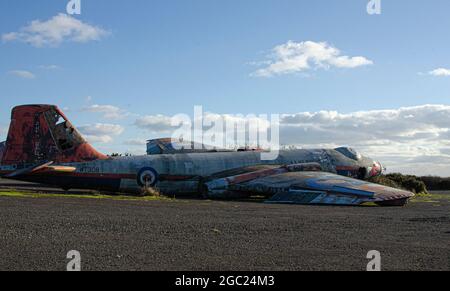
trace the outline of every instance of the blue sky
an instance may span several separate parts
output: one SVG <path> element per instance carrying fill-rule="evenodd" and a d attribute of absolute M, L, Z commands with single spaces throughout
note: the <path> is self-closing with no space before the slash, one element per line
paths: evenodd
<path fill-rule="evenodd" d="M 33 21 L 47 22 L 66 10 L 67 1 L 45 0 L 5 0 L 0 2 L 0 30 L 3 40 L 0 44 L 0 139 L 4 139 L 11 107 L 18 104 L 33 103 L 52 103 L 68 109 L 69 118 L 77 125 L 107 124 L 121 126 L 124 130 L 111 135 L 114 139 L 95 145 L 106 151 L 138 151 L 127 140 L 157 136 L 157 132 L 134 126 L 138 118 L 160 114 L 166 116 L 181 113 L 192 114 L 194 105 L 203 105 L 205 110 L 221 114 L 276 113 L 292 114 L 303 112 L 336 111 L 340 114 L 387 109 L 398 110 L 402 107 L 417 107 L 425 104 L 450 105 L 450 78 L 445 70 L 438 76 L 429 73 L 437 69 L 450 69 L 450 40 L 448 36 L 450 4 L 448 0 L 419 1 L 403 0 L 382 0 L 382 15 L 368 15 L 366 11 L 367 0 L 351 0 L 337 1 L 327 0 L 305 1 L 268 0 L 224 1 L 213 0 L 171 1 L 135 0 L 127 1 L 81 0 L 83 13 L 72 18 L 103 33 L 82 41 L 70 41 L 69 36 L 64 36 L 61 42 L 38 46 L 15 34 L 12 40 L 5 37 L 9 33 L 19 33 Z M 372 63 L 354 67 L 323 64 L 267 77 L 254 75 L 256 71 L 267 66 L 267 61 L 277 63 L 273 49 L 289 42 L 300 44 L 306 42 L 323 43 L 340 51 L 338 56 L 361 57 Z M 105 118 L 105 114 L 86 109 L 94 105 L 108 105 L 120 108 L 123 118 Z M 434 153 L 415 152 L 415 158 L 441 153 L 440 158 L 450 158 L 446 139 L 441 138 Z M 431 125 L 441 137 L 447 128 L 445 120 Z M 296 143 L 314 144 L 300 138 Z M 334 144 L 333 140 L 326 142 L 321 139 L 320 144 Z M 422 147 L 430 147 L 429 140 L 425 140 Z M 349 145 L 359 145 L 350 139 Z M 420 145 L 401 144 L 408 147 Z"/>

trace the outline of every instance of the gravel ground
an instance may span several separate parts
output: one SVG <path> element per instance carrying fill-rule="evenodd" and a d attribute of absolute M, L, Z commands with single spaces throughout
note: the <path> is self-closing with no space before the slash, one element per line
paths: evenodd
<path fill-rule="evenodd" d="M 65 270 L 67 262 L 66 255 L 69 250 L 78 250 L 82 255 L 82 270 L 163 270 L 194 271 L 210 270 L 225 271 L 324 270 L 365 270 L 368 262 L 366 255 L 369 250 L 379 250 L 382 255 L 382 269 L 387 270 L 450 270 L 450 199 L 417 200 L 402 208 L 302 206 L 296 205 L 271 205 L 253 202 L 232 202 L 189 200 L 165 201 L 121 201 L 112 199 L 4 197 L 0 196 L 0 270 Z"/>

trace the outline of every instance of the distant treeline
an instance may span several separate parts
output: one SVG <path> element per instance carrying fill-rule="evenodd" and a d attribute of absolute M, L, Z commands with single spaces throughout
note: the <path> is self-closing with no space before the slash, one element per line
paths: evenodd
<path fill-rule="evenodd" d="M 432 176 L 420 177 L 415 176 L 411 175 L 405 175 L 397 173 L 392 174 L 384 175 L 378 177 L 372 178 L 372 182 L 396 188 L 401 188 L 413 192 L 417 194 L 424 193 L 428 193 L 428 191 L 437 191 L 450 190 L 450 178 L 444 178 Z"/>
<path fill-rule="evenodd" d="M 433 191 L 435 191 L 450 190 L 450 178 L 445 178 L 433 176 L 426 176 L 418 178 L 424 182 L 428 190 Z"/>

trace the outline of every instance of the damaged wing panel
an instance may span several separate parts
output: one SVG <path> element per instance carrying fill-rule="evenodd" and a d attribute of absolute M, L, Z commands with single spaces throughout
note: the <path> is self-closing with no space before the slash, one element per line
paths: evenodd
<path fill-rule="evenodd" d="M 320 204 L 357 205 L 368 202 L 373 202 L 383 204 L 393 204 L 405 202 L 415 195 L 410 192 L 355 179 L 341 176 L 334 174 L 315 171 L 317 172 L 291 172 L 254 179 L 254 180 L 230 186 L 227 190 L 265 195 L 273 195 L 268 202 L 279 203 Z"/>
<path fill-rule="evenodd" d="M 12 179 L 54 185 L 66 189 L 75 188 L 140 193 L 143 187 L 156 187 L 164 194 L 188 193 L 215 198 L 247 197 L 256 195 L 266 197 L 273 203 L 358 205 L 368 201 L 386 205 L 404 205 L 413 194 L 408 192 L 362 181 L 380 175 L 384 172 L 381 163 L 362 155 L 350 148 L 326 149 L 304 149 L 282 150 L 274 161 L 265 161 L 261 160 L 261 150 L 247 148 L 230 151 L 217 149 L 209 150 L 207 146 L 189 142 L 179 149 L 181 144 L 172 144 L 170 139 L 153 140 L 148 143 L 149 155 L 137 157 L 110 158 L 96 151 L 82 136 L 59 108 L 53 105 L 25 105 L 15 107 L 12 111 L 10 127 L 6 143 L 0 143 L 0 176 Z"/>

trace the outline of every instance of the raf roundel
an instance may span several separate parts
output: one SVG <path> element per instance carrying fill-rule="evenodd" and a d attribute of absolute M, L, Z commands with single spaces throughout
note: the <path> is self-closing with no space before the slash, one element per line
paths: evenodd
<path fill-rule="evenodd" d="M 151 187 L 155 186 L 158 181 L 158 174 L 155 169 L 148 167 L 140 170 L 137 177 L 137 183 L 142 187 L 146 186 L 147 187 Z"/>

